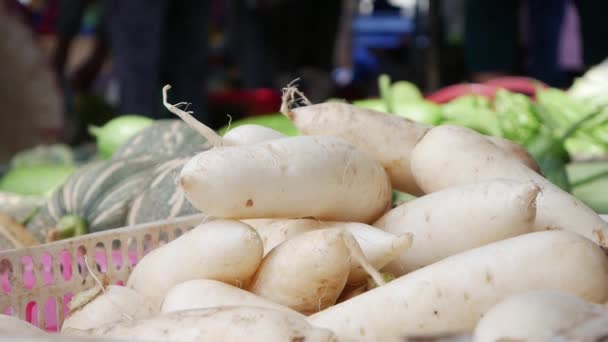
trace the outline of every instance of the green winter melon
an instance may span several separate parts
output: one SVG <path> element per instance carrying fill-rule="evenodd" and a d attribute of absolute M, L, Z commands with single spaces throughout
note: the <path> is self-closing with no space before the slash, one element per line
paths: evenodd
<path fill-rule="evenodd" d="M 150 182 L 145 191 L 137 196 L 133 201 L 128 215 L 127 222 L 128 225 L 138 224 L 200 213 L 198 209 L 194 208 L 186 198 L 184 194 L 176 184 L 176 180 L 183 166 L 190 158 L 179 158 L 168 161 L 158 166 L 154 172 L 154 177 Z"/>
<path fill-rule="evenodd" d="M 210 146 L 207 140 L 181 120 L 175 119 L 165 119 L 155 121 L 152 125 L 145 128 L 133 136 L 122 145 L 114 154 L 113 159 L 131 158 L 146 155 L 153 155 L 170 159 L 186 156 L 190 156 L 209 148 Z"/>
<path fill-rule="evenodd" d="M 120 227 L 124 225 L 132 199 L 144 190 L 153 175 L 153 169 L 163 160 L 151 156 L 114 160 L 94 161 L 75 172 L 51 197 L 36 216 L 28 223 L 27 228 L 44 241 L 47 237 L 63 238 L 73 235 L 76 223 L 79 227 L 79 233 L 94 232 Z"/>

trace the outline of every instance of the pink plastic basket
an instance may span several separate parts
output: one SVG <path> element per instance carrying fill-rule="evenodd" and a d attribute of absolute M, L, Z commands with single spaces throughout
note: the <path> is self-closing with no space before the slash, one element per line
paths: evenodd
<path fill-rule="evenodd" d="M 16 316 L 50 332 L 56 332 L 61 325 L 68 311 L 68 304 L 74 294 L 94 287 L 96 282 L 90 271 L 99 279 L 105 278 L 112 284 L 124 285 L 134 265 L 151 250 L 174 239 L 202 222 L 206 217 L 203 213 L 170 220 L 150 223 L 101 232 L 33 247 L 9 250 L 0 252 L 0 309 L 2 313 Z"/>

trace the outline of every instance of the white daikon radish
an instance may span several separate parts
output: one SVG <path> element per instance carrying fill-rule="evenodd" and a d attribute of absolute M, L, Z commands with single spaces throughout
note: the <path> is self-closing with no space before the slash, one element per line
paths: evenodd
<path fill-rule="evenodd" d="M 236 287 L 222 282 L 206 279 L 195 279 L 178 284 L 169 290 L 163 301 L 161 311 L 163 313 L 193 309 L 197 309 L 226 306 L 250 306 L 267 308 L 286 311 L 300 315 L 295 311 Z"/>
<path fill-rule="evenodd" d="M 7 315 L 3 314 L 0 314 L 0 336 L 9 336 L 13 335 L 13 339 L 15 335 L 24 336 L 31 336 L 46 335 L 47 333 L 39 328 L 17 317 Z"/>
<path fill-rule="evenodd" d="M 465 127 L 445 125 L 436 127 L 430 130 L 414 149 L 411 156 L 412 171 L 418 184 L 427 194 L 450 187 L 472 183 L 495 178 L 505 178 L 523 181 L 532 181 L 542 188 L 537 198 L 537 215 L 534 226 L 535 230 L 561 229 L 576 232 L 594 241 L 604 247 L 608 247 L 608 224 L 599 215 L 577 198 L 558 187 L 545 178 L 524 165 L 517 159 L 506 153 L 479 133 Z"/>
<path fill-rule="evenodd" d="M 608 310 L 605 306 L 585 301 L 574 295 L 560 291 L 548 290 L 537 290 L 523 293 L 508 297 L 491 308 L 478 323 L 474 331 L 473 342 L 494 342 L 502 339 L 514 341 L 543 342 L 548 341 L 559 331 L 570 328 L 598 316 L 608 316 Z"/>
<path fill-rule="evenodd" d="M 131 321 L 125 321 L 86 331 L 77 332 L 79 335 L 104 337 L 130 341 L 169 341 L 173 342 L 244 341 L 276 342 L 293 341 L 314 341 L 323 342 L 336 341 L 335 335 L 329 330 L 315 327 L 306 322 L 300 315 L 266 308 L 241 306 L 228 306 L 212 308 L 187 310 L 168 313 L 146 319 Z"/>
<path fill-rule="evenodd" d="M 412 247 L 398 257 L 384 270 L 399 276 L 428 265 L 455 254 L 496 241 L 531 232 L 536 216 L 536 197 L 540 188 L 533 183 L 502 179 L 494 179 L 477 183 L 447 188 L 412 200 L 392 209 L 373 225 L 394 234 L 412 233 L 415 237 Z"/>
<path fill-rule="evenodd" d="M 222 136 L 225 143 L 232 145 L 246 145 L 274 139 L 285 138 L 285 135 L 275 130 L 264 126 L 251 124 L 247 124 L 230 129 Z"/>
<path fill-rule="evenodd" d="M 160 308 L 160 302 L 170 288 L 178 284 L 188 280 L 205 278 L 217 280 L 238 286 L 244 285 L 253 276 L 261 262 L 263 254 L 263 243 L 255 230 L 246 224 L 239 221 L 217 219 L 200 225 L 187 232 L 176 239 L 150 252 L 136 265 L 128 279 L 127 286 L 145 296 L 150 301 L 154 308 Z"/>
<path fill-rule="evenodd" d="M 178 182 L 186 197 L 194 207 L 211 216 L 236 219 L 257 218 L 291 218 L 312 217 L 317 219 L 371 223 L 390 208 L 392 195 L 390 181 L 382 165 L 354 146 L 342 139 L 335 137 L 321 137 L 301 136 L 277 139 L 246 145 L 232 146 L 209 128 L 196 120 L 189 114 L 168 103 L 165 97 L 169 86 L 164 86 L 165 106 L 201 133 L 214 147 L 195 156 L 182 167 Z"/>
<path fill-rule="evenodd" d="M 526 234 L 490 244 L 452 256 L 408 274 L 362 294 L 308 317 L 310 324 L 332 330 L 342 341 L 375 341 L 396 340 L 405 335 L 415 335 L 453 333 L 471 333 L 484 313 L 500 301 L 515 294 L 533 290 L 560 290 L 594 303 L 602 303 L 608 300 L 608 259 L 601 248 L 589 240 L 575 233 L 564 231 L 545 231 Z"/>
<path fill-rule="evenodd" d="M 137 319 L 150 317 L 158 313 L 147 300 L 143 296 L 132 289 L 123 286 L 113 285 L 108 285 L 103 290 L 99 287 L 81 293 L 73 298 L 71 302 L 72 309 L 62 324 L 61 330 L 65 332 L 72 329 L 83 330 L 87 330 L 123 320 Z"/>
<path fill-rule="evenodd" d="M 424 194 L 415 182 L 410 169 L 410 154 L 417 141 L 421 139 L 430 127 L 402 117 L 355 106 L 347 103 L 333 102 L 306 105 L 295 108 L 289 108 L 289 99 L 284 99 L 283 113 L 288 116 L 302 134 L 314 136 L 334 136 L 343 138 L 363 150 L 382 164 L 389 175 L 393 187 L 401 191 L 416 195 Z M 293 95 L 293 89 L 288 88 L 285 93 L 286 97 Z"/>
<path fill-rule="evenodd" d="M 322 229 L 301 234 L 280 244 L 269 253 L 263 260 L 248 289 L 253 293 L 307 315 L 322 310 L 335 303 L 346 284 L 351 268 L 351 257 L 361 261 L 353 252 L 353 247 L 359 248 L 351 234 L 340 229 Z M 376 270 L 375 279 L 379 279 L 378 283 L 385 283 L 380 274 Z"/>
<path fill-rule="evenodd" d="M 287 240 L 306 232 L 322 229 L 343 229 L 353 235 L 370 264 L 379 270 L 408 250 L 412 244 L 413 236 L 410 232 L 398 235 L 392 234 L 366 224 L 353 222 L 332 222 L 309 219 L 252 219 L 243 221 L 253 227 L 259 234 L 264 244 L 265 254 L 269 253 L 274 247 Z M 367 273 L 356 260 L 351 259 L 351 268 L 347 284 L 359 284 L 367 278 Z"/>

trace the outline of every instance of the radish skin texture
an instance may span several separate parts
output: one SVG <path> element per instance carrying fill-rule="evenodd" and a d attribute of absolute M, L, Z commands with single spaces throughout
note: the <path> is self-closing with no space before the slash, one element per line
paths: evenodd
<path fill-rule="evenodd" d="M 334 304 L 345 286 L 351 268 L 350 253 L 342 237 L 342 231 L 337 229 L 325 229 L 304 233 L 286 241 L 275 248 L 264 258 L 248 289 L 250 292 L 287 307 L 306 315 L 322 310 Z"/>
<path fill-rule="evenodd" d="M 14 339 L 17 335 L 22 336 L 31 336 L 46 335 L 47 333 L 36 326 L 27 322 L 16 317 L 3 314 L 0 314 L 0 336 L 9 336 L 14 335 Z"/>
<path fill-rule="evenodd" d="M 548 341 L 559 331 L 570 328 L 594 318 L 608 314 L 608 309 L 601 305 L 585 301 L 568 293 L 557 291 L 540 290 L 523 293 L 509 297 L 492 307 L 477 324 L 473 336 L 473 342 L 493 342 L 505 339 L 515 341 L 538 342 Z"/>
<path fill-rule="evenodd" d="M 230 145 L 246 145 L 274 139 L 284 138 L 287 136 L 273 129 L 259 125 L 248 124 L 236 127 L 225 133 L 223 137 L 224 142 Z"/>
<path fill-rule="evenodd" d="M 158 312 L 151 305 L 144 297 L 132 289 L 122 286 L 114 285 L 110 285 L 105 288 L 103 293 L 101 293 L 92 300 L 83 306 L 70 313 L 63 323 L 61 328 L 62 332 L 72 329 L 85 330 L 96 328 L 108 324 L 117 322 L 126 319 L 137 319 L 150 317 Z"/>
<path fill-rule="evenodd" d="M 413 178 L 410 168 L 410 154 L 415 145 L 424 135 L 430 127 L 402 117 L 359 107 L 345 103 L 332 102 L 311 105 L 290 109 L 286 114 L 302 134 L 317 136 L 334 136 L 343 138 L 361 149 L 380 162 L 386 170 L 395 189 L 418 196 L 423 194 Z"/>
<path fill-rule="evenodd" d="M 82 336 L 100 336 L 131 341 L 173 341 L 177 342 L 238 341 L 263 341 L 267 342 L 300 341 L 336 341 L 335 335 L 330 330 L 314 327 L 299 315 L 266 308 L 239 306 L 227 307 L 185 310 L 160 315 L 147 319 L 131 321 L 125 321 L 86 331 L 77 332 Z"/>
<path fill-rule="evenodd" d="M 506 153 L 479 133 L 465 127 L 445 125 L 432 128 L 412 151 L 412 170 L 417 182 L 425 192 L 430 193 L 450 187 L 478 182 L 495 178 L 505 178 L 523 181 L 532 181 L 542 188 L 536 200 L 537 210 L 534 230 L 566 230 L 578 233 L 590 239 L 604 247 L 608 247 L 608 224 L 599 215 L 577 198 L 559 188 L 548 180 L 524 165 L 520 161 Z"/>
<path fill-rule="evenodd" d="M 493 243 L 452 256 L 408 274 L 367 292 L 308 317 L 310 324 L 332 330 L 342 341 L 374 341 L 397 340 L 404 335 L 454 333 L 471 333 L 482 315 L 498 302 L 514 294 L 541 289 L 560 290 L 594 303 L 604 303 L 608 298 L 608 260 L 600 247 L 580 235 L 565 231 L 545 231 L 530 233 Z"/>
<path fill-rule="evenodd" d="M 417 198 L 392 209 L 377 221 L 374 226 L 394 234 L 412 233 L 415 238 L 411 248 L 401 254 L 383 270 L 399 276 L 431 264 L 452 255 L 493 242 L 531 232 L 536 216 L 535 200 L 540 188 L 533 183 L 498 179 L 449 188 Z"/>
<path fill-rule="evenodd" d="M 264 244 L 265 256 L 269 253 L 273 248 L 285 241 L 306 232 L 322 229 L 342 229 L 353 235 L 360 247 L 366 259 L 370 262 L 372 266 L 379 270 L 408 250 L 412 244 L 413 238 L 412 233 L 392 234 L 372 226 L 366 224 L 354 222 L 331 222 L 308 219 L 251 219 L 253 220 L 242 220 L 253 227 L 259 234 Z M 368 274 L 355 259 L 351 258 L 351 268 L 347 284 L 358 284 L 367 280 Z"/>
<path fill-rule="evenodd" d="M 235 219 L 268 218 L 294 218 L 309 217 L 325 220 L 371 223 L 390 208 L 392 197 L 391 185 L 386 173 L 380 164 L 341 138 L 298 136 L 267 141 L 250 145 L 219 147 L 198 154 L 185 164 L 179 177 L 179 185 L 192 205 L 211 216 Z"/>
<path fill-rule="evenodd" d="M 129 277 L 126 285 L 148 298 L 155 309 L 160 309 L 160 302 L 170 288 L 185 281 L 195 279 L 213 279 L 237 286 L 245 284 L 253 275 L 261 263 L 263 252 L 263 244 L 257 232 L 249 226 L 239 221 L 217 219 L 200 225 L 196 227 L 174 240 L 153 250 L 140 260 Z"/>
<path fill-rule="evenodd" d="M 197 309 L 226 306 L 245 306 L 262 307 L 277 310 L 283 310 L 295 314 L 300 314 L 286 307 L 260 297 L 244 290 L 222 282 L 206 279 L 195 279 L 177 285 L 170 289 L 163 301 L 161 311 L 163 313 L 193 309 Z"/>
<path fill-rule="evenodd" d="M 540 167 L 538 163 L 530 153 L 522 146 L 510 140 L 504 138 L 492 136 L 487 136 L 485 137 L 491 141 L 500 148 L 512 156 L 519 160 L 528 167 L 537 173 L 542 174 Z"/>

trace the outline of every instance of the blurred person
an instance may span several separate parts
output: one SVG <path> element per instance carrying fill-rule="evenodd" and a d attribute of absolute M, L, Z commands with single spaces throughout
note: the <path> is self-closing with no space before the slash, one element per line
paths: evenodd
<path fill-rule="evenodd" d="M 62 113 L 62 101 L 55 82 L 52 71 L 46 62 L 45 56 L 32 29 L 31 22 L 24 11 L 12 1 L 0 1 L 0 55 L 3 59 L 0 68 L 0 101 L 2 108 L 0 115 L 0 174 L 3 167 L 16 152 L 40 144 L 46 144 L 60 141 L 64 120 Z"/>
<path fill-rule="evenodd" d="M 466 5 L 465 33 L 466 37 L 465 50 L 465 57 L 474 82 L 481 82 L 496 77 L 516 73 L 525 73 L 552 86 L 565 87 L 569 85 L 570 79 L 568 72 L 562 69 L 560 63 L 561 30 L 569 0 L 531 0 L 523 1 L 501 0 L 494 1 L 476 0 L 467 0 Z M 605 24 L 604 16 L 608 11 L 608 2 L 593 0 L 570 0 L 575 6 L 578 13 L 582 45 L 582 51 L 584 66 L 589 67 L 600 62 L 608 56 L 608 45 L 604 43 L 608 28 Z M 520 65 L 521 54 L 518 50 L 519 38 L 519 29 L 518 18 L 520 7 L 524 2 L 527 6 L 526 31 L 528 36 L 527 49 L 527 63 Z"/>
<path fill-rule="evenodd" d="M 571 0 L 575 6 L 578 12 L 582 44 L 582 54 L 584 65 L 588 67 L 598 64 L 608 57 L 608 44 L 606 44 L 606 38 L 608 35 L 608 26 L 605 18 L 608 13 L 608 2 L 599 0 Z"/>
<path fill-rule="evenodd" d="M 175 103 L 184 101 L 192 104 L 187 107 L 197 119 L 208 124 L 212 124 L 211 119 L 207 113 L 205 75 L 207 69 L 208 13 L 209 2 L 205 0 L 105 0 L 109 38 L 111 44 L 113 68 L 119 82 L 120 112 L 144 115 L 157 119 L 171 116 L 162 105 L 162 85 L 171 84 L 172 88 L 169 94 L 170 102 Z"/>
<path fill-rule="evenodd" d="M 565 0 L 527 0 L 527 17 L 526 24 L 528 36 L 527 53 L 529 63 L 523 67 L 520 63 L 521 55 L 518 49 L 520 41 L 520 30 L 519 17 L 522 1 L 504 0 L 489 1 L 483 0 L 467 0 L 465 12 L 465 57 L 474 82 L 483 82 L 489 79 L 504 75 L 524 72 L 532 77 L 554 86 L 563 86 L 565 81 L 565 74 L 559 69 L 559 47 L 560 29 L 565 10 Z"/>
<path fill-rule="evenodd" d="M 70 86 L 77 91 L 85 91 L 89 89 L 100 71 L 109 53 L 106 19 L 104 3 L 100 0 L 58 0 L 56 24 L 57 45 L 52 56 L 52 63 L 59 79 L 60 84 L 64 86 L 65 80 L 65 71 L 70 49 L 74 40 L 79 34 L 81 30 L 83 18 L 87 9 L 92 5 L 99 5 L 99 15 L 97 25 L 94 33 L 93 50 L 86 60 L 76 69 L 69 79 Z"/>

